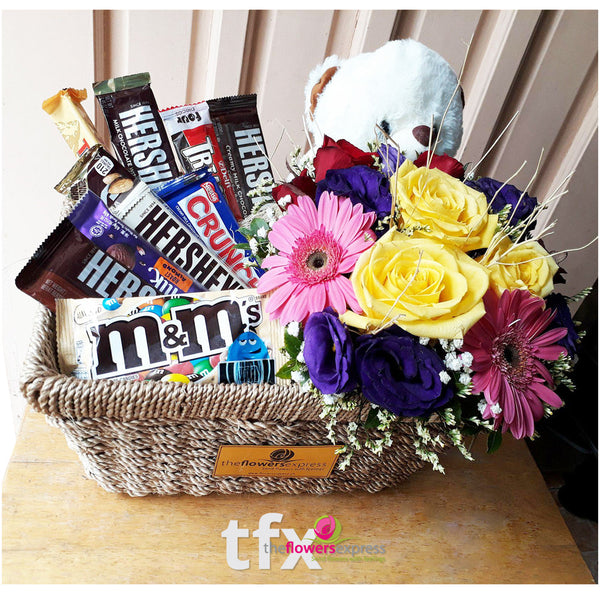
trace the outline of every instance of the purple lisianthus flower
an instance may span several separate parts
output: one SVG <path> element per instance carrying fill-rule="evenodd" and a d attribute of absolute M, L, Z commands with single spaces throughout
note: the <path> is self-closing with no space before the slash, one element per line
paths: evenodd
<path fill-rule="evenodd" d="M 406 157 L 398 151 L 398 149 L 391 145 L 387 144 L 382 144 L 378 151 L 384 175 L 389 178 L 393 176 L 398 169 L 406 159 Z"/>
<path fill-rule="evenodd" d="M 509 224 L 514 227 L 521 220 L 525 219 L 531 215 L 537 205 L 537 198 L 524 194 L 513 185 L 507 184 L 502 187 L 504 183 L 488 177 L 483 177 L 476 180 L 470 181 L 465 181 L 466 185 L 474 189 L 483 193 L 486 197 L 492 212 L 497 214 L 509 203 L 512 207 L 510 214 Z"/>
<path fill-rule="evenodd" d="M 552 293 L 545 298 L 547 308 L 557 311 L 556 312 L 554 319 L 549 328 L 562 327 L 566 328 L 567 332 L 564 337 L 555 343 L 561 345 L 566 349 L 569 356 L 574 357 L 577 352 L 577 344 L 579 337 L 565 298 L 562 294 L 556 293 Z"/>
<path fill-rule="evenodd" d="M 349 392 L 356 387 L 357 381 L 352 340 L 348 332 L 340 321 L 337 315 L 330 307 L 324 311 L 311 314 L 304 328 L 304 358 L 312 382 L 323 394 L 331 394 Z"/>
<path fill-rule="evenodd" d="M 392 198 L 388 179 L 378 171 L 365 165 L 357 165 L 346 169 L 331 169 L 326 172 L 325 178 L 318 182 L 316 194 L 317 204 L 322 193 L 328 191 L 340 196 L 349 198 L 354 205 L 361 204 L 365 212 L 375 212 L 379 220 L 390 215 Z"/>
<path fill-rule="evenodd" d="M 420 344 L 418 339 L 394 325 L 374 335 L 369 334 L 358 337 L 355 343 L 355 357 L 359 379 L 364 396 L 371 402 L 401 416 L 420 416 L 428 414 L 448 403 L 453 398 L 453 391 L 450 386 L 442 383 L 439 375 L 445 368 L 443 361 L 430 347 Z"/>

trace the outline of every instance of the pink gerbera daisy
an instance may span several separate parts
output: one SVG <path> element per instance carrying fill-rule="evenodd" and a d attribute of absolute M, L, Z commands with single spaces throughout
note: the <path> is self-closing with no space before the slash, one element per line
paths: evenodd
<path fill-rule="evenodd" d="M 484 298 L 486 313 L 465 335 L 462 349 L 473 354 L 473 389 L 475 393 L 483 392 L 487 405 L 482 414 L 485 419 L 494 418 L 494 429 L 509 430 L 517 440 L 534 434 L 534 423 L 544 416 L 544 403 L 556 408 L 562 405 L 561 398 L 551 389 L 553 382 L 550 372 L 540 360 L 557 360 L 566 349 L 554 343 L 566 335 L 566 328 L 547 329 L 554 317 L 553 311 L 545 309 L 544 301 L 525 290 L 518 289 L 513 291 L 505 290 L 499 299 L 493 291 L 488 291 Z"/>
<path fill-rule="evenodd" d="M 297 204 L 289 207 L 286 214 L 275 223 L 268 237 L 279 253 L 264 259 L 262 267 L 269 270 L 259 279 L 257 288 L 260 293 L 273 292 L 265 308 L 272 318 L 278 318 L 283 325 L 291 321 L 303 321 L 312 313 L 331 307 L 339 313 L 344 313 L 348 306 L 357 313 L 361 311 L 351 283 L 344 274 L 352 271 L 360 254 L 374 244 L 374 235 L 369 229 L 375 219 L 375 212 L 363 213 L 362 204 L 355 205 L 348 199 L 325 192 L 321 195 L 318 210 L 310 196 L 298 196 Z"/>

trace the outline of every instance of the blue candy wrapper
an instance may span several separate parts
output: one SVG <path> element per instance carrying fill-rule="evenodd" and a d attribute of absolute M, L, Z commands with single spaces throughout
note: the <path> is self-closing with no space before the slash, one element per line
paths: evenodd
<path fill-rule="evenodd" d="M 153 190 L 185 223 L 189 225 L 207 247 L 211 248 L 248 287 L 255 287 L 263 271 L 257 266 L 249 266 L 247 263 L 253 260 L 251 251 L 235 248 L 235 244 L 247 243 L 247 239 L 239 232 L 239 227 L 214 176 L 206 169 L 200 169 L 157 186 Z"/>

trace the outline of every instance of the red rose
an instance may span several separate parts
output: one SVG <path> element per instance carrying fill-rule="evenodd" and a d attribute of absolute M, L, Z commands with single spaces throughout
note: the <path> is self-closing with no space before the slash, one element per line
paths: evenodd
<path fill-rule="evenodd" d="M 319 148 L 313 161 L 315 170 L 315 182 L 317 183 L 325 178 L 326 172 L 331 169 L 342 169 L 351 167 L 357 165 L 362 165 L 373 166 L 375 154 L 365 152 L 343 139 L 336 142 L 325 135 L 323 145 Z"/>
<path fill-rule="evenodd" d="M 440 155 L 434 154 L 429 165 L 429 168 L 436 168 L 458 179 L 462 180 L 464 177 L 464 167 L 460 162 L 446 154 Z M 428 155 L 428 151 L 421 153 L 414 162 L 415 166 L 420 167 L 427 166 Z"/>
<path fill-rule="evenodd" d="M 290 181 L 279 185 L 273 188 L 272 193 L 273 197 L 277 202 L 283 197 L 288 195 L 291 196 L 292 203 L 296 203 L 298 196 L 309 196 L 314 200 L 316 193 L 316 184 L 307 174 L 306 168 L 297 176 Z"/>

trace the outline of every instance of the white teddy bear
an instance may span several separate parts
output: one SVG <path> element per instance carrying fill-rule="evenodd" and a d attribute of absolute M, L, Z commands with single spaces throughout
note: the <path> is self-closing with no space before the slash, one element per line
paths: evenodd
<path fill-rule="evenodd" d="M 415 40 L 406 39 L 389 42 L 375 51 L 346 59 L 330 56 L 310 73 L 305 90 L 305 107 L 307 125 L 318 148 L 322 144 L 324 133 L 335 140 L 344 139 L 367 152 L 369 142 L 376 140 L 385 141 L 385 136 L 377 126 L 393 139 L 400 151 L 413 160 L 421 153 L 428 149 L 430 137 L 435 142 L 443 115 L 450 102 L 434 153 L 453 155 L 457 152 L 462 136 L 462 115 L 464 103 L 460 86 L 450 101 L 458 85 L 456 73 L 439 54 Z M 429 131 L 433 115 L 433 132 Z"/>

